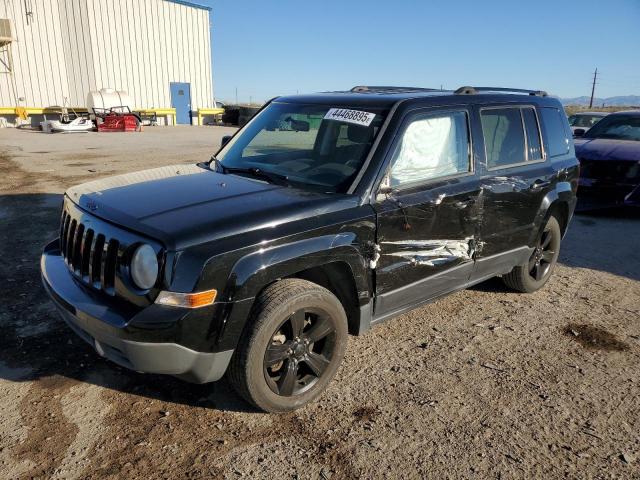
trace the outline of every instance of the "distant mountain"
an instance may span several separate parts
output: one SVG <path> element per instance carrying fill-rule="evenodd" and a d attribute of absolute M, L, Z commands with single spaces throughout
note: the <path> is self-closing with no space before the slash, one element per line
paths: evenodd
<path fill-rule="evenodd" d="M 604 104 L 606 106 L 640 106 L 640 96 L 636 95 L 628 95 L 626 96 L 619 96 L 604 98 L 594 98 L 593 105 L 600 107 Z M 590 96 L 580 96 L 582 97 L 568 98 L 562 98 L 560 99 L 563 105 L 589 105 Z"/>

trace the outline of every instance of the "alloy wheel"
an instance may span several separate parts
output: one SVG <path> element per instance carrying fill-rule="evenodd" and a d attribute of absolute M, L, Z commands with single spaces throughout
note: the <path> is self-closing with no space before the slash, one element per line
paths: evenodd
<path fill-rule="evenodd" d="M 553 248 L 553 233 L 549 227 L 543 233 L 529 261 L 528 266 L 529 275 L 536 281 L 540 281 L 546 277 L 550 272 L 555 258 L 556 253 Z"/>
<path fill-rule="evenodd" d="M 263 366 L 265 378 L 270 389 L 275 393 L 282 396 L 293 396 L 308 390 L 320 379 L 331 363 L 333 356 L 336 332 L 336 327 L 328 314 L 319 310 L 303 309 L 295 312 L 283 322 L 273 334 L 265 352 Z"/>

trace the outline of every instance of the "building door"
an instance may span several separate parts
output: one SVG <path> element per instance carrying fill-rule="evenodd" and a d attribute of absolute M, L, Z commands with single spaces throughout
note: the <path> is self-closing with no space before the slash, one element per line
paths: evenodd
<path fill-rule="evenodd" d="M 170 84 L 171 102 L 171 106 L 176 109 L 176 120 L 177 124 L 191 124 L 191 104 L 190 83 L 172 82 Z"/>

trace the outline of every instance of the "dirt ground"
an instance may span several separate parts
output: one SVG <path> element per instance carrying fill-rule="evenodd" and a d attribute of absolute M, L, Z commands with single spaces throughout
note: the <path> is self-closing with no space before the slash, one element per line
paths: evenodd
<path fill-rule="evenodd" d="M 68 186 L 101 176 L 163 165 L 207 159 L 228 129 L 221 127 L 154 127 L 140 134 L 95 134 L 49 135 L 26 131 L 0 130 L 0 280 L 2 287 L 0 317 L 0 478 L 114 479 L 181 478 L 640 478 L 640 215 L 628 211 L 575 216 L 563 245 L 560 266 L 545 289 L 529 296 L 508 292 L 496 279 L 445 298 L 373 329 L 367 336 L 350 338 L 345 363 L 321 400 L 300 411 L 285 415 L 259 414 L 237 397 L 224 380 L 211 385 L 190 385 L 171 378 L 130 372 L 103 360 L 60 321 L 40 284 L 39 257 L 42 246 L 57 233 L 61 194 Z"/>

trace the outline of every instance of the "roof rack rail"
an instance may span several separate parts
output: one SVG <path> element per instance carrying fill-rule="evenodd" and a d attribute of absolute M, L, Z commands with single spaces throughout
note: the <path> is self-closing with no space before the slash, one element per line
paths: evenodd
<path fill-rule="evenodd" d="M 544 97 L 548 96 L 547 92 L 540 90 L 532 90 L 512 88 L 494 87 L 481 87 L 463 86 L 454 91 L 455 94 L 464 95 L 472 95 L 477 94 L 481 92 L 501 92 L 518 93 L 522 93 L 534 96 L 540 96 Z"/>
<path fill-rule="evenodd" d="M 377 93 L 396 93 L 418 91 L 440 91 L 440 89 L 417 87 L 410 87 L 388 86 L 372 86 L 360 85 L 352 88 L 349 92 L 360 93 L 366 92 Z"/>

